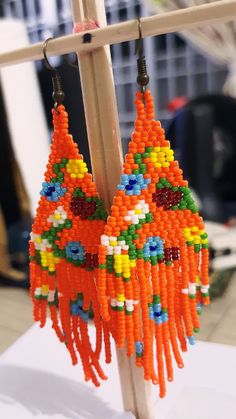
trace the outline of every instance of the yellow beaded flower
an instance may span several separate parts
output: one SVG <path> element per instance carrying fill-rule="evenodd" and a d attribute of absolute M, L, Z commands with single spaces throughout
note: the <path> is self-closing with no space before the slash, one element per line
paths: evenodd
<path fill-rule="evenodd" d="M 73 179 L 77 178 L 81 179 L 85 176 L 83 175 L 88 172 L 88 169 L 86 163 L 81 159 L 73 159 L 69 160 L 66 166 L 67 171 Z"/>

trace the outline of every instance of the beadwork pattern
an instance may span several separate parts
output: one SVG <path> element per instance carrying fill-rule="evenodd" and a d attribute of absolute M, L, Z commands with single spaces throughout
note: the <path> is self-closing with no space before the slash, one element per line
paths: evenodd
<path fill-rule="evenodd" d="M 199 322 L 198 315 L 201 309 L 201 304 L 209 304 L 208 253 L 208 242 L 202 219 L 199 214 L 181 170 L 159 121 L 154 120 L 154 102 L 149 90 L 144 93 L 138 92 L 136 98 L 137 119 L 123 167 L 123 172 L 101 240 L 99 253 L 98 291 L 102 317 L 107 323 L 119 349 L 126 347 L 128 357 L 136 353 L 136 364 L 143 367 L 145 379 L 159 385 L 160 396 L 164 397 L 166 391 L 165 376 L 165 366 L 169 382 L 173 379 L 172 352 L 179 368 L 184 367 L 179 348 L 183 351 L 187 351 L 187 341 L 193 345 L 195 341 L 194 333 L 199 332 Z"/>
<path fill-rule="evenodd" d="M 199 215 L 189 189 L 159 122 L 154 119 L 154 105 L 150 92 L 138 93 L 136 98 L 137 118 L 120 180 L 108 218 L 83 158 L 68 131 L 68 116 L 63 105 L 52 111 L 54 127 L 53 141 L 36 216 L 33 224 L 30 243 L 30 261 L 31 295 L 34 306 L 34 318 L 44 327 L 49 309 L 53 327 L 60 341 L 65 344 L 71 356 L 72 363 L 76 364 L 79 353 L 86 381 L 91 379 L 95 385 L 99 385 L 98 378 L 107 379 L 99 363 L 103 341 L 107 363 L 111 362 L 110 335 L 114 338 L 118 348 L 126 347 L 128 357 L 135 354 L 137 366 L 143 367 L 145 379 L 159 385 L 160 396 L 164 397 L 166 391 L 165 370 L 169 381 L 173 380 L 172 352 L 179 368 L 184 366 L 179 350 L 187 351 L 187 341 L 193 345 L 195 341 L 194 333 L 199 331 L 199 314 L 202 304 L 209 304 L 208 257 L 208 242 L 202 219 Z M 92 307 L 96 332 L 96 346 L 92 348 L 89 338 L 89 311 Z"/>
<path fill-rule="evenodd" d="M 49 309 L 53 327 L 60 341 L 64 342 L 71 356 L 72 363 L 76 365 L 78 353 L 82 363 L 86 381 L 91 379 L 95 385 L 99 385 L 98 378 L 107 379 L 99 363 L 99 359 L 103 340 L 105 341 L 106 357 L 106 362 L 110 362 L 109 334 L 107 324 L 102 321 L 100 314 L 95 280 L 98 268 L 98 247 L 107 216 L 104 206 L 99 198 L 94 183 L 76 143 L 68 132 L 68 116 L 63 105 L 59 105 L 57 109 L 52 111 L 54 128 L 53 139 L 45 176 L 45 180 L 42 185 L 41 196 L 32 229 L 30 244 L 30 265 L 31 295 L 34 307 L 34 318 L 43 327 L 46 321 L 47 309 Z M 88 327 L 89 311 L 92 306 L 94 323 L 96 330 L 96 345 L 93 350 L 89 340 Z"/>

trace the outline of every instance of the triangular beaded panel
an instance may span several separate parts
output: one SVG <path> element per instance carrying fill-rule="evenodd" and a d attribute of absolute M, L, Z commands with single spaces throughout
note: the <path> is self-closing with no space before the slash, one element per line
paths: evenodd
<path fill-rule="evenodd" d="M 168 380 L 173 380 L 172 352 L 179 367 L 183 366 L 179 345 L 183 352 L 187 350 L 186 337 L 191 345 L 195 342 L 194 333 L 199 331 L 198 313 L 202 304 L 209 304 L 208 289 L 208 242 L 202 219 L 191 196 L 187 181 L 183 179 L 183 174 L 181 170 L 159 121 L 154 120 L 154 105 L 151 93 L 147 90 L 144 95 L 137 93 L 136 103 L 137 117 L 123 168 L 123 172 L 102 237 L 99 252 L 99 276 L 98 289 L 103 319 L 107 321 L 111 332 L 119 348 L 126 346 L 128 357 L 136 352 L 136 365 L 143 366 L 145 378 L 159 384 L 161 397 L 165 396 L 165 363 Z"/>
<path fill-rule="evenodd" d="M 46 321 L 47 307 L 49 307 L 53 327 L 60 341 L 65 343 L 70 353 L 73 364 L 77 364 L 77 352 L 80 356 L 83 366 L 86 380 L 91 379 L 98 386 L 97 373 L 102 379 L 106 378 L 99 364 L 99 359 L 103 336 L 106 342 L 106 361 L 110 362 L 110 353 L 108 347 L 108 336 L 107 325 L 102 322 L 100 315 L 95 281 L 98 267 L 98 245 L 104 228 L 107 215 L 102 202 L 99 197 L 94 183 L 76 143 L 68 132 L 68 116 L 64 106 L 60 105 L 57 111 L 53 110 L 53 118 L 54 130 L 50 153 L 36 216 L 32 228 L 30 247 L 30 266 L 31 294 L 34 306 L 34 316 L 43 328 Z M 96 333 L 96 346 L 93 350 L 89 340 L 88 327 L 89 311 L 92 306 Z"/>

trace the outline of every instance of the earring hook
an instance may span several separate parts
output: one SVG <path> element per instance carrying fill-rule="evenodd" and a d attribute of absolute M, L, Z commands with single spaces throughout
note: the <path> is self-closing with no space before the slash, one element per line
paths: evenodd
<path fill-rule="evenodd" d="M 142 39 L 143 38 L 142 33 L 141 20 L 139 16 L 137 20 L 138 20 L 139 37 L 139 39 Z"/>
<path fill-rule="evenodd" d="M 55 71 L 55 70 L 50 63 L 47 56 L 47 50 L 48 42 L 54 38 L 50 37 L 48 38 L 44 41 L 43 48 L 43 54 L 45 62 L 45 65 L 47 69 L 53 72 Z"/>
<path fill-rule="evenodd" d="M 48 59 L 47 54 L 47 50 L 48 42 L 54 38 L 50 37 L 45 40 L 43 46 L 43 54 L 45 62 L 46 67 L 52 74 L 53 92 L 52 97 L 54 101 L 54 108 L 58 113 L 58 106 L 63 102 L 65 95 L 62 89 L 61 80 L 58 70 L 51 65 Z"/>
<path fill-rule="evenodd" d="M 138 17 L 137 22 L 138 22 L 138 26 L 139 38 L 136 40 L 135 45 L 135 54 L 138 54 L 137 63 L 138 74 L 137 78 L 137 82 L 140 86 L 140 89 L 141 93 L 145 93 L 146 87 L 149 82 L 149 77 L 147 73 L 145 56 L 143 54 L 143 39 L 141 21 L 140 17 Z"/>
<path fill-rule="evenodd" d="M 138 25 L 138 29 L 139 37 L 135 42 L 135 55 L 138 54 L 140 56 L 142 56 L 143 50 L 143 40 L 142 31 L 141 20 L 139 16 L 137 19 Z"/>

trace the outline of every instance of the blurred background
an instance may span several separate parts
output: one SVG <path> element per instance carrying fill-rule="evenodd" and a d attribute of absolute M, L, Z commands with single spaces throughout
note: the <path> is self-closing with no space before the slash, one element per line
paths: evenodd
<path fill-rule="evenodd" d="M 162 123 L 188 180 L 201 212 L 205 219 L 211 245 L 211 289 L 212 305 L 202 313 L 202 328 L 199 339 L 232 345 L 236 345 L 236 333 L 234 325 L 236 318 L 236 185 L 235 175 L 236 143 L 236 25 L 231 22 L 178 33 L 144 39 L 144 48 L 150 80 L 150 87 L 155 98 L 156 116 Z M 0 287 L 0 352 L 2 352 L 33 324 L 31 303 L 28 296 L 28 242 L 33 214 L 36 208 L 50 141 L 51 125 L 52 89 L 50 76 L 42 61 L 0 69 Z M 49 37 L 56 37 L 73 33 L 70 0 L 0 0 L 0 18 L 1 52 L 44 40 Z M 132 130 L 134 115 L 133 99 L 136 89 L 136 58 L 134 54 L 134 41 L 111 46 L 111 51 L 118 106 L 123 148 L 125 153 Z M 66 96 L 65 103 L 70 117 L 70 130 L 89 164 L 89 156 L 79 75 L 78 70 L 68 65 L 63 57 L 55 57 L 49 61 L 59 68 Z M 105 0 L 107 20 L 110 24 L 205 2 L 199 0 L 125 1 Z M 73 54 L 67 58 L 72 62 L 76 59 Z"/>

